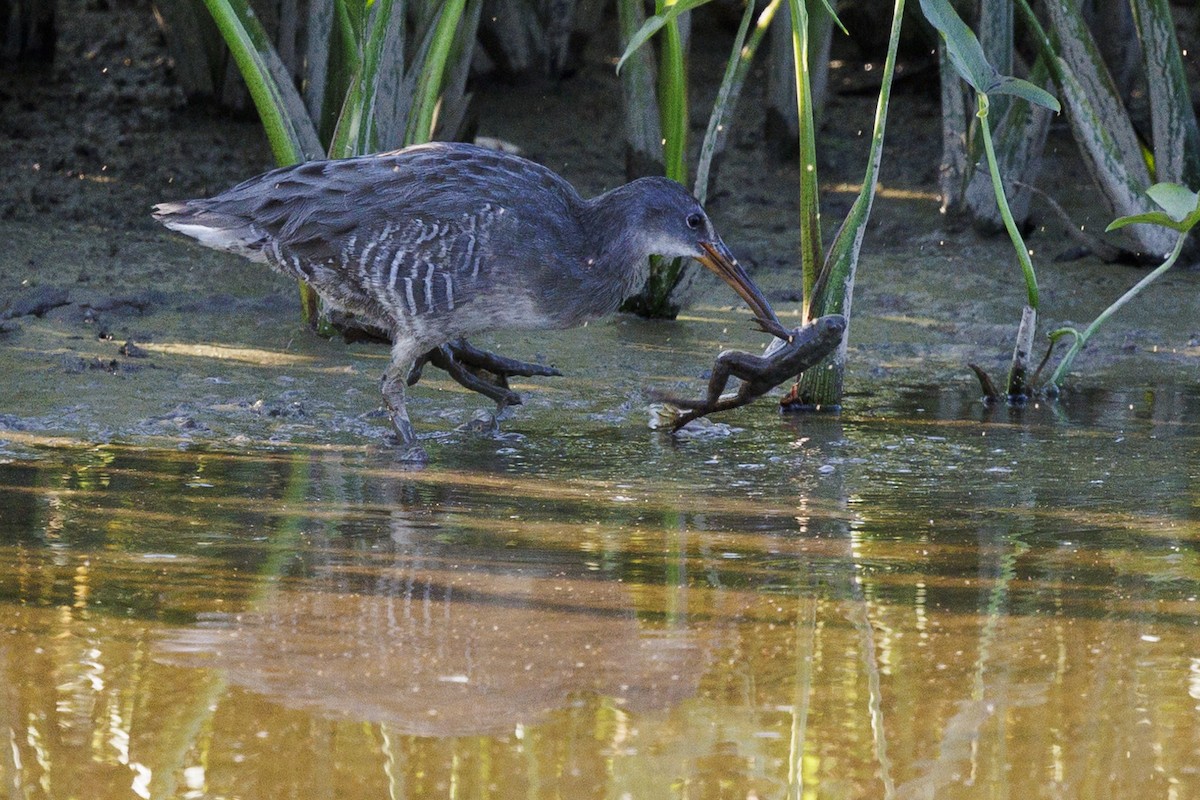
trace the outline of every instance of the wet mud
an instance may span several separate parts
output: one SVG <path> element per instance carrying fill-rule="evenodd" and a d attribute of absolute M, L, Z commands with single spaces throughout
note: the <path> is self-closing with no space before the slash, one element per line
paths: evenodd
<path fill-rule="evenodd" d="M 148 216 L 154 202 L 209 194 L 272 166 L 256 121 L 186 103 L 172 79 L 168 59 L 147 7 L 67 2 L 59 58 L 52 68 L 11 73 L 0 94 L 0 242 L 0 375 L 0 426 L 98 440 L 174 439 L 237 443 L 379 441 L 386 431 L 377 388 L 387 351 L 377 345 L 321 339 L 302 325 L 295 286 L 261 266 L 203 249 L 158 227 Z M 936 98 L 905 86 L 894 96 L 880 189 L 863 250 L 850 330 L 849 398 L 926 383 L 973 392 L 968 360 L 1002 374 L 1020 315 L 1024 289 L 1006 240 L 983 237 L 939 213 L 936 180 L 939 140 Z M 510 419 L 552 414 L 554 425 L 587 430 L 594 424 L 645 427 L 650 390 L 690 397 L 702 391 L 717 352 L 732 348 L 756 354 L 769 342 L 727 288 L 701 274 L 690 307 L 672 324 L 618 316 L 577 331 L 493 335 L 475 343 L 509 356 L 557 365 L 566 377 L 528 379 L 515 386 L 527 402 L 501 417 L 500 430 L 511 430 Z M 596 40 L 573 78 L 554 85 L 483 86 L 474 95 L 482 134 L 512 142 L 592 195 L 623 181 L 618 86 L 611 67 L 614 42 Z M 709 208 L 717 227 L 790 326 L 799 322 L 795 166 L 773 161 L 762 148 L 761 84 L 750 81 Z M 1180 270 L 1169 275 L 1110 322 L 1081 356 L 1062 402 L 1070 404 L 1097 387 L 1195 386 L 1200 379 L 1199 273 Z M 1075 245 L 1047 211 L 1028 237 L 1042 283 L 1042 332 L 1069 323 L 1083 325 L 1144 273 L 1088 258 L 1060 263 L 1053 257 Z M 860 91 L 849 61 L 833 79 L 853 89 L 831 97 L 820 136 L 823 215 L 829 239 L 855 194 L 875 102 Z M 1089 194 L 1066 129 L 1055 128 L 1046 161 L 1047 180 L 1077 224 L 1100 230 L 1108 217 Z M 450 434 L 486 403 L 431 372 L 414 391 L 413 418 L 424 436 Z M 696 49 L 693 127 L 700 131 L 719 71 L 723 39 Z M 774 394 L 717 421 L 737 426 L 751 415 L 776 414 Z"/>

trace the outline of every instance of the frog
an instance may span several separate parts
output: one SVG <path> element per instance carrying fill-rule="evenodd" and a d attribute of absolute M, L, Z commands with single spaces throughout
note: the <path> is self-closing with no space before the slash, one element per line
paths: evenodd
<path fill-rule="evenodd" d="M 760 356 L 734 349 L 724 350 L 716 357 L 705 397 L 697 400 L 673 397 L 662 393 L 655 393 L 658 400 L 685 411 L 670 422 L 671 431 L 678 431 L 690 422 L 713 413 L 730 410 L 748 404 L 790 379 L 817 364 L 840 345 L 847 327 L 847 318 L 839 314 L 829 314 L 813 320 L 807 324 L 789 330 L 779 325 L 761 326 L 775 337 Z M 731 377 L 741 379 L 741 384 L 735 393 L 722 395 Z"/>

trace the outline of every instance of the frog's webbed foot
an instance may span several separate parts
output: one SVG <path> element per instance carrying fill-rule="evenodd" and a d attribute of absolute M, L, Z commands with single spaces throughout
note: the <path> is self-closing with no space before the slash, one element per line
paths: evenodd
<path fill-rule="evenodd" d="M 408 376 L 407 383 L 410 387 L 417 383 L 426 364 L 430 364 L 443 370 L 462 386 L 489 397 L 502 409 L 510 405 L 520 405 L 522 400 L 519 394 L 509 388 L 508 377 L 557 376 L 563 374 L 555 368 L 511 359 L 476 348 L 463 339 L 459 339 L 428 351 L 417 359 Z"/>
<path fill-rule="evenodd" d="M 682 403 L 672 403 L 678 407 L 689 409 L 674 420 L 671 425 L 672 432 L 676 432 L 692 421 L 713 413 L 734 409 L 752 402 L 759 395 L 752 395 L 741 392 L 735 394 L 723 395 L 716 403 L 689 401 Z"/>
<path fill-rule="evenodd" d="M 720 387 L 703 399 L 691 399 L 681 398 L 654 390 L 649 393 L 652 399 L 684 412 L 669 418 L 669 428 L 675 433 L 692 421 L 716 412 L 734 409 L 750 402 L 758 395 L 751 395 L 746 391 L 747 385 L 743 383 L 742 388 L 736 393 L 721 395 L 720 391 L 724 389 L 724 381 Z"/>

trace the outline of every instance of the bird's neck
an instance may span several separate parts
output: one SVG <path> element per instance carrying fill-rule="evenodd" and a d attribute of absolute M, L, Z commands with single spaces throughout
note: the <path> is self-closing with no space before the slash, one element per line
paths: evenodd
<path fill-rule="evenodd" d="M 586 201 L 586 213 L 584 227 L 589 236 L 591 253 L 600 274 L 619 277 L 623 291 L 622 300 L 640 290 L 645 282 L 648 271 L 648 259 L 651 254 L 640 227 L 643 216 L 641 197 L 634 184 L 626 184 Z"/>

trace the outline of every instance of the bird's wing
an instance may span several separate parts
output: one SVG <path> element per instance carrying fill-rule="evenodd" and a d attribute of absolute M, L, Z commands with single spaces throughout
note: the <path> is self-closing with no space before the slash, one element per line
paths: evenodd
<path fill-rule="evenodd" d="M 312 162 L 275 170 L 244 182 L 212 198 L 159 206 L 159 218 L 167 225 L 197 238 L 206 244 L 270 262 L 283 271 L 309 281 L 319 290 L 337 288 L 365 294 L 345 298 L 351 307 L 366 298 L 413 316 L 470 301 L 482 289 L 510 285 L 515 276 L 489 276 L 489 269 L 519 269 L 524 253 L 559 253 L 570 235 L 581 202 L 570 184 L 546 168 L 520 158 L 467 145 L 436 143 L 368 157 Z"/>

